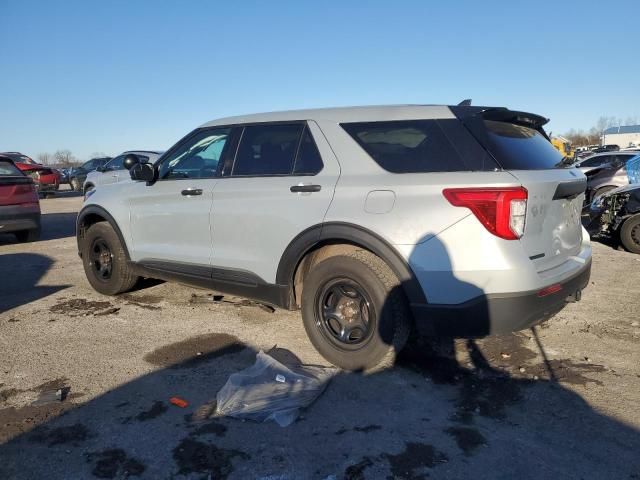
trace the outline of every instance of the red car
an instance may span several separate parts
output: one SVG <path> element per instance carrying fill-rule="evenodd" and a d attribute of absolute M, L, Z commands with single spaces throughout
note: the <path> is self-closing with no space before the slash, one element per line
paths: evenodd
<path fill-rule="evenodd" d="M 38 163 L 26 155 L 16 152 L 5 152 L 0 154 L 13 160 L 16 166 L 27 175 L 33 179 L 37 188 L 40 193 L 54 192 L 58 190 L 61 178 L 59 173 L 54 169 Z"/>
<path fill-rule="evenodd" d="M 23 173 L 9 157 L 0 153 L 0 233 L 14 233 L 18 240 L 24 243 L 39 240 L 41 226 L 40 219 L 41 214 L 40 209 L 38 191 L 33 179 Z"/>

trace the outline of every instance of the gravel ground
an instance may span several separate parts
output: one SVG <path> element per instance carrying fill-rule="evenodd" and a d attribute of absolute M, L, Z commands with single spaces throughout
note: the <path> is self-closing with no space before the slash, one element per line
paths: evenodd
<path fill-rule="evenodd" d="M 306 363 L 326 364 L 308 342 L 298 313 L 266 310 L 231 296 L 214 303 L 208 291 L 149 281 L 137 291 L 118 297 L 103 297 L 90 289 L 75 250 L 74 219 L 82 199 L 68 192 L 43 201 L 44 240 L 33 244 L 15 244 L 11 235 L 0 236 L 0 479 L 149 478 L 280 479 L 475 478 L 605 478 L 640 479 L 640 257 L 595 243 L 592 281 L 581 302 L 569 305 L 549 322 L 533 330 L 478 341 L 448 340 L 424 342 L 404 355 L 393 369 L 367 374 L 341 373 L 293 425 L 287 427 L 211 417 L 216 393 L 232 373 L 254 364 L 256 352 L 277 346 L 289 350 Z M 169 398 L 178 395 L 190 403 L 185 409 L 169 404 Z M 64 387 L 65 400 L 55 400 L 55 392 Z"/>

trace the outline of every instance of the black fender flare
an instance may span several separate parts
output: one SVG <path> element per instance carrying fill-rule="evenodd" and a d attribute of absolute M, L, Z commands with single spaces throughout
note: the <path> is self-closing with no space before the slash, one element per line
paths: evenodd
<path fill-rule="evenodd" d="M 88 205 L 83 207 L 78 214 L 76 222 L 76 236 L 79 254 L 81 257 L 81 250 L 80 243 L 86 228 L 85 219 L 90 215 L 96 215 L 101 217 L 110 224 L 116 233 L 120 241 L 128 261 L 130 258 L 128 248 L 123 235 L 116 221 L 104 208 L 97 205 Z"/>
<path fill-rule="evenodd" d="M 293 285 L 293 278 L 297 267 L 305 254 L 321 243 L 330 242 L 343 242 L 358 245 L 372 252 L 386 262 L 398 278 L 410 303 L 427 303 L 427 300 L 418 280 L 405 259 L 385 240 L 375 233 L 361 226 L 344 222 L 330 222 L 313 226 L 303 231 L 290 242 L 281 257 L 276 274 L 276 283 L 280 285 Z"/>

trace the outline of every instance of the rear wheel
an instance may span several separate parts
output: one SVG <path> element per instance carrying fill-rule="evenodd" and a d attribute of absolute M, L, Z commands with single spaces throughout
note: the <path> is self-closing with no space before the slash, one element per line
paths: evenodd
<path fill-rule="evenodd" d="M 81 248 L 84 268 L 88 281 L 97 292 L 107 295 L 114 295 L 130 290 L 136 283 L 138 279 L 129 266 L 123 246 L 113 228 L 106 222 L 100 222 L 90 226 L 84 236 Z"/>
<path fill-rule="evenodd" d="M 41 231 L 39 227 L 35 229 L 19 231 L 14 233 L 16 237 L 19 242 L 24 243 L 34 242 L 40 239 Z"/>
<path fill-rule="evenodd" d="M 385 262 L 368 251 L 358 250 L 351 254 L 331 257 L 318 263 L 305 278 L 302 296 L 302 315 L 305 328 L 312 343 L 322 356 L 334 365 L 349 370 L 364 370 L 383 364 L 393 363 L 396 355 L 406 344 L 411 324 L 406 300 L 398 280 Z"/>
<path fill-rule="evenodd" d="M 626 249 L 630 252 L 640 254 L 640 214 L 636 214 L 625 221 L 622 226 L 620 232 L 620 236 L 621 242 Z"/>

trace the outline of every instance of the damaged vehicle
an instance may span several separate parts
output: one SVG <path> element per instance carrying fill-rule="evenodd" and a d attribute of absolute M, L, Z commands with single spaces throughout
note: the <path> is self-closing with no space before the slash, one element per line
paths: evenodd
<path fill-rule="evenodd" d="M 585 199 L 591 203 L 598 197 L 605 193 L 620 187 L 631 184 L 627 170 L 627 164 L 635 159 L 638 155 L 620 155 L 614 155 L 610 161 L 585 172 L 587 179 L 587 194 Z"/>
<path fill-rule="evenodd" d="M 597 197 L 591 205 L 591 212 L 588 230 L 595 237 L 614 239 L 619 239 L 624 248 L 633 253 L 640 254 L 640 183 L 617 188 Z"/>

